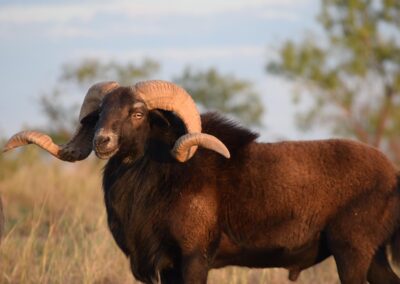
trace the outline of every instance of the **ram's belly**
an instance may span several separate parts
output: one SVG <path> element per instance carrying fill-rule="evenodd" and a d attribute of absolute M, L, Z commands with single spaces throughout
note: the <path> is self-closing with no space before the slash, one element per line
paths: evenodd
<path fill-rule="evenodd" d="M 249 249 L 257 249 L 272 250 L 278 248 L 297 249 L 315 238 L 325 227 L 329 218 L 334 212 L 325 205 L 308 197 L 304 197 L 307 193 L 307 188 L 304 188 L 301 195 L 294 194 L 292 195 L 286 194 L 284 189 L 279 192 L 274 192 L 265 190 L 265 195 L 259 193 L 264 191 L 260 190 L 255 195 L 244 195 L 229 199 L 226 197 L 227 202 L 221 204 L 220 217 L 220 222 L 221 230 L 226 233 L 233 242 Z"/>
<path fill-rule="evenodd" d="M 327 258 L 330 254 L 327 248 L 324 238 L 322 238 L 318 235 L 304 243 L 300 246 L 295 248 L 267 246 L 263 248 L 256 248 L 252 245 L 248 246 L 240 246 L 234 243 L 227 235 L 223 234 L 217 251 L 217 255 L 213 264 L 213 268 L 217 268 L 232 265 L 260 268 L 271 267 L 280 267 L 290 269 L 296 269 L 301 270 L 309 267 Z"/>
<path fill-rule="evenodd" d="M 231 222 L 222 228 L 233 242 L 249 249 L 271 249 L 280 248 L 295 249 L 302 246 L 314 239 L 324 228 L 322 224 L 324 220 L 320 219 L 316 214 L 314 219 L 308 216 L 295 217 L 291 215 L 277 216 L 266 214 L 267 217 L 262 218 L 255 213 L 252 218 L 243 214 L 241 218 L 237 218 L 234 222 Z"/>

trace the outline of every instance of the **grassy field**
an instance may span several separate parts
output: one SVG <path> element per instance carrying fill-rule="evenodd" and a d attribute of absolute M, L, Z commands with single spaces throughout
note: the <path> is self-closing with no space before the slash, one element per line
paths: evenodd
<path fill-rule="evenodd" d="M 93 159 L 72 164 L 62 163 L 48 156 L 40 157 L 36 149 L 29 147 L 25 152 L 0 155 L 0 192 L 5 207 L 6 223 L 5 236 L 0 248 L 0 283 L 95 283 L 99 284 L 112 283 L 135 283 L 130 271 L 127 260 L 117 247 L 107 228 L 101 186 L 101 164 Z M 291 283 L 287 278 L 287 271 L 280 269 L 267 269 L 263 270 L 231 268 L 210 271 L 208 283 Z M 316 267 L 304 271 L 296 283 L 338 283 L 335 265 L 331 258 Z"/>

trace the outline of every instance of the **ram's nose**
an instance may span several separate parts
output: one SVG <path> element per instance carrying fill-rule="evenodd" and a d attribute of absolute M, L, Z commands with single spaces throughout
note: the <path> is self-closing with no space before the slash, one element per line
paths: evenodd
<path fill-rule="evenodd" d="M 106 148 L 108 144 L 111 140 L 111 136 L 109 135 L 98 135 L 95 137 L 94 144 L 96 148 Z"/>
<path fill-rule="evenodd" d="M 97 131 L 93 140 L 93 147 L 96 154 L 99 158 L 106 159 L 110 157 L 115 154 L 118 150 L 118 137 L 114 132 L 103 130 L 105 129 L 101 129 Z"/>

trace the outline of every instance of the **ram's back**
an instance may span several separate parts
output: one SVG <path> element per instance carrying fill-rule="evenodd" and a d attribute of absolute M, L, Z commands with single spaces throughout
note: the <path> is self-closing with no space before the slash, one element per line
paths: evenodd
<path fill-rule="evenodd" d="M 313 238 L 318 237 L 318 233 L 344 208 L 365 195 L 378 193 L 382 197 L 393 192 L 397 182 L 395 167 L 382 153 L 374 148 L 361 143 L 348 140 L 323 140 L 312 141 L 269 143 L 251 143 L 235 154 L 225 167 L 219 188 L 221 192 L 221 219 L 227 232 L 236 243 L 250 244 L 259 247 L 269 246 L 274 247 L 300 246 Z"/>
<path fill-rule="evenodd" d="M 392 163 L 378 150 L 365 144 L 349 140 L 337 139 L 326 140 L 270 143 L 252 143 L 246 150 L 246 158 L 242 163 L 246 164 L 244 171 L 254 179 L 264 180 L 267 186 L 278 190 L 287 191 L 299 194 L 305 192 L 331 195 L 335 194 L 335 199 L 342 199 L 361 192 L 376 189 L 377 182 L 381 185 L 381 189 L 390 191 L 396 183 L 396 170 Z M 247 180 L 246 175 L 242 177 Z"/>

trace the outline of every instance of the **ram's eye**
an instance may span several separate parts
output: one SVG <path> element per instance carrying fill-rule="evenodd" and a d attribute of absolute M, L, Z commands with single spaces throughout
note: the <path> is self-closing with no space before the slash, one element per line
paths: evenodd
<path fill-rule="evenodd" d="M 139 112 L 136 112 L 132 113 L 132 118 L 136 119 L 140 119 L 143 118 L 143 113 Z"/>

